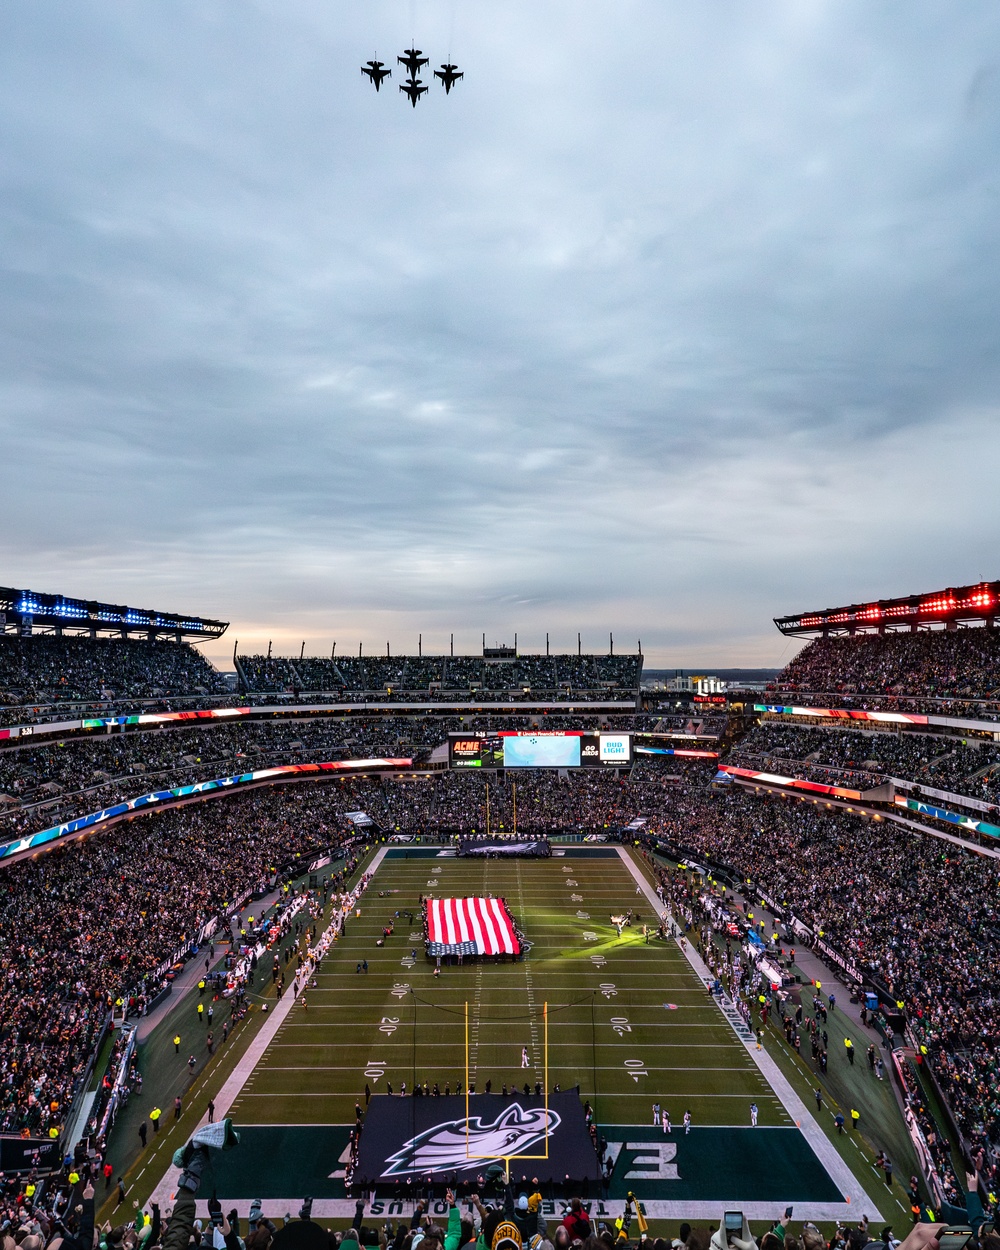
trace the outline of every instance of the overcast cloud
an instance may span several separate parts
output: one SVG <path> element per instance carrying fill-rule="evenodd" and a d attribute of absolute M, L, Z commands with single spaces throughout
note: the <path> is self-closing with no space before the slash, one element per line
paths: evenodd
<path fill-rule="evenodd" d="M 444 649 L 518 637 L 522 649 L 556 647 L 636 646 L 656 665 L 773 664 L 792 653 L 770 618 L 787 612 L 998 577 L 1000 433 L 1000 7 L 983 3 L 604 0 L 4 0 L 0 9 L 0 582 L 230 619 L 242 649 L 370 650 Z M 401 66 L 377 95 L 358 70 L 373 55 L 390 63 L 413 37 L 437 65 L 450 53 L 467 75 L 448 97 L 436 86 L 414 111 L 397 89 Z"/>

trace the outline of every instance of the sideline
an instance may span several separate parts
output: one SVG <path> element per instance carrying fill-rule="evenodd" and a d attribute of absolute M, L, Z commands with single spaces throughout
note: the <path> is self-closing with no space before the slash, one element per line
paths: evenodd
<path fill-rule="evenodd" d="M 710 995 L 731 1028 L 844 1197 L 844 1204 L 796 1204 L 809 1207 L 812 1219 L 841 1220 L 857 1219 L 860 1211 L 876 1221 L 883 1221 L 883 1216 L 775 1062 L 765 1050 L 757 1051 L 754 1035 L 726 994 L 720 998 Z M 646 875 L 633 856 L 623 848 L 618 848 L 618 854 L 658 917 L 663 908 Z M 706 965 L 688 941 L 680 948 L 703 984 L 713 979 Z M 779 1218 L 783 1209 L 780 1203 L 759 1205 L 767 1208 L 766 1214 L 752 1218 Z"/>
<path fill-rule="evenodd" d="M 297 1001 L 296 995 L 288 993 L 269 1011 L 268 1020 L 260 1029 L 223 1085 L 214 1101 L 217 1121 L 225 1118 Z M 158 1203 L 163 1210 L 170 1204 L 181 1170 L 171 1165 L 156 1186 L 148 1201 Z M 386 854 L 386 847 L 378 850 L 369 864 L 364 867 L 364 874 L 374 874 Z M 331 923 L 319 941 L 331 934 L 338 921 L 331 919 Z M 199 1120 L 197 1129 L 208 1123 L 207 1112 Z M 350 1215 L 354 1213 L 354 1204 L 351 1205 Z"/>
<path fill-rule="evenodd" d="M 755 1053 L 753 1035 L 732 1007 L 731 1011 L 750 1040 L 741 1039 L 780 1102 L 805 1137 L 845 1198 L 844 1202 L 795 1202 L 803 1218 L 819 1221 L 857 1222 L 862 1213 L 877 1221 L 884 1219 L 769 1055 Z M 216 1119 L 226 1116 L 285 1021 L 295 1001 L 287 994 L 276 1007 L 216 1097 Z M 718 1200 L 643 1199 L 643 1206 L 650 1219 L 719 1220 L 725 1203 Z M 313 1218 L 350 1221 L 355 1215 L 355 1198 L 315 1198 L 312 1209 Z M 366 1204 L 366 1214 L 374 1218 L 411 1216 L 416 1203 L 385 1198 Z M 276 1221 L 299 1209 L 303 1195 L 298 1194 L 262 1200 L 263 1215 Z M 768 1221 L 780 1218 L 786 1203 L 771 1201 L 741 1203 L 748 1220 Z M 620 847 L 616 851 L 658 916 L 661 905 L 640 868 Z M 164 1210 L 170 1206 L 180 1170 L 170 1166 L 151 1196 Z M 593 1199 L 590 1207 L 598 1218 L 612 1220 L 621 1213 L 621 1200 Z M 223 1200 L 228 1210 L 234 1208 L 242 1219 L 248 1215 L 252 1199 Z M 703 983 L 708 974 L 704 963 L 689 949 L 686 953 L 691 966 Z M 543 1205 L 547 1217 L 560 1218 L 569 1204 L 547 1201 Z M 384 859 L 388 848 L 381 848 L 364 870 L 373 874 Z M 203 1219 L 207 1212 L 207 1197 L 198 1196 L 197 1211 Z M 446 1211 L 444 1202 L 432 1202 L 431 1210 L 440 1215 Z M 203 1115 L 198 1127 L 208 1121 Z"/>
<path fill-rule="evenodd" d="M 723 1211 L 738 1206 L 749 1220 L 770 1222 L 780 1219 L 786 1203 L 746 1201 L 733 1203 L 722 1200 L 662 1200 L 641 1198 L 643 1209 L 650 1220 L 721 1221 Z M 839 1203 L 817 1203 L 795 1201 L 796 1221 L 803 1220 L 857 1224 L 864 1212 L 874 1222 L 882 1219 L 873 1208 L 859 1208 Z M 409 1218 L 415 1212 L 416 1201 L 381 1198 L 371 1203 L 365 1195 L 365 1217 L 374 1220 Z M 357 1200 L 314 1198 L 312 1206 L 312 1218 L 351 1221 L 355 1215 Z M 298 1212 L 303 1200 L 302 1193 L 287 1198 L 262 1200 L 262 1216 L 272 1220 L 280 1220 Z M 621 1215 L 625 1199 L 595 1199 L 584 1200 L 584 1204 L 596 1218 L 611 1222 Z M 548 1220 L 560 1220 L 569 1209 L 569 1201 L 543 1200 L 542 1209 Z M 248 1217 L 252 1200 L 222 1200 L 227 1211 L 235 1209 L 242 1221 Z M 429 1212 L 445 1217 L 449 1207 L 441 1200 L 432 1200 Z M 196 1199 L 198 1218 L 207 1217 L 207 1199 Z M 464 1211 L 469 1208 L 464 1198 L 459 1204 Z"/>

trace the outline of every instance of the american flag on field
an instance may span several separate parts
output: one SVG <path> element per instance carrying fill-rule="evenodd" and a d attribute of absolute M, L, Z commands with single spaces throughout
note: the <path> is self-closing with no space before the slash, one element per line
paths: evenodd
<path fill-rule="evenodd" d="M 520 955 L 521 949 L 511 916 L 502 900 L 490 898 L 467 898 L 463 899 L 432 899 L 428 901 L 428 954 L 474 954 L 490 956 L 502 954 Z"/>
<path fill-rule="evenodd" d="M 432 957 L 448 955 L 472 956 L 479 953 L 475 942 L 471 941 L 453 945 L 429 941 L 426 944 L 427 954 Z"/>

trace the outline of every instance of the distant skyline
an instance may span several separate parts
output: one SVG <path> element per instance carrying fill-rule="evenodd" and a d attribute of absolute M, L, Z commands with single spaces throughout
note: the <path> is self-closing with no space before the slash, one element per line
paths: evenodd
<path fill-rule="evenodd" d="M 998 578 L 1000 429 L 1000 8 L 989 2 L 736 0 L 723 10 L 674 0 L 476 0 L 177 0 L 168 7 L 79 0 L 35 0 L 5 9 L 0 42 L 0 501 L 0 583 L 223 618 L 232 628 L 205 652 L 223 663 L 233 649 L 318 654 L 415 650 L 422 631 L 427 651 L 474 650 L 487 638 L 556 649 L 642 646 L 649 667 L 780 667 L 803 645 L 774 629 L 775 615 Z M 436 82 L 414 109 L 400 93 L 395 56 L 414 39 L 433 63 L 455 62 L 465 75 L 448 96 Z M 377 94 L 359 67 L 377 56 L 395 69 Z"/>

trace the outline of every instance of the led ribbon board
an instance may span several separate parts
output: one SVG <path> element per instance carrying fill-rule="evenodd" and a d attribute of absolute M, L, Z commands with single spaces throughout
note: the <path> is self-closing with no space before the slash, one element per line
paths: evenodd
<path fill-rule="evenodd" d="M 377 759 L 307 763 L 275 767 L 153 792 L 0 845 L 0 861 L 23 852 L 37 849 L 87 829 L 94 828 L 132 812 L 138 812 L 180 799 L 265 781 L 277 781 L 302 775 L 348 773 L 383 769 L 408 768 L 412 766 L 412 759 L 386 759 Z"/>
<path fill-rule="evenodd" d="M 811 707 L 754 704 L 754 711 L 774 715 L 864 721 L 880 723 L 925 725 L 931 722 L 928 715 Z"/>
<path fill-rule="evenodd" d="M 895 806 L 955 825 L 965 830 L 993 838 L 1000 838 L 1000 827 L 971 817 L 918 800 L 897 795 L 893 798 Z"/>
<path fill-rule="evenodd" d="M 785 787 L 826 796 L 858 801 L 862 798 L 860 791 L 837 786 L 833 786 L 797 778 L 792 778 L 729 765 L 720 765 L 720 772 L 727 775 L 762 784 Z"/>

